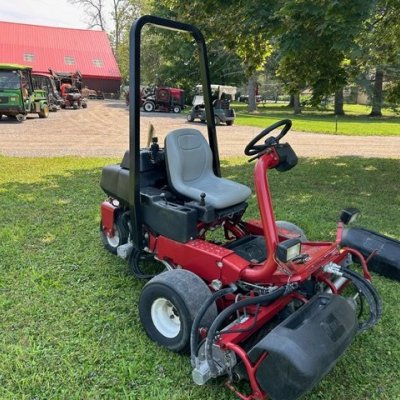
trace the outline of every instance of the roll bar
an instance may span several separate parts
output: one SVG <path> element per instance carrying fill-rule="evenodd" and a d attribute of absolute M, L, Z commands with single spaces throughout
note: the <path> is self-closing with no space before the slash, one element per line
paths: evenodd
<path fill-rule="evenodd" d="M 130 152 L 129 159 L 129 204 L 131 219 L 131 224 L 132 240 L 138 250 L 143 249 L 142 217 L 140 199 L 140 111 L 141 104 L 140 97 L 140 69 L 141 47 L 141 34 L 142 28 L 146 25 L 151 25 L 170 30 L 190 33 L 196 41 L 200 58 L 200 72 L 203 89 L 208 133 L 208 140 L 213 156 L 213 168 L 216 175 L 221 177 L 219 156 L 213 110 L 211 102 L 210 77 L 208 65 L 208 60 L 205 42 L 202 33 L 195 27 L 191 25 L 154 16 L 146 15 L 136 20 L 133 24 L 130 31 L 130 68 L 129 66 L 130 80 L 129 91 L 130 95 L 129 116 L 129 148 Z"/>

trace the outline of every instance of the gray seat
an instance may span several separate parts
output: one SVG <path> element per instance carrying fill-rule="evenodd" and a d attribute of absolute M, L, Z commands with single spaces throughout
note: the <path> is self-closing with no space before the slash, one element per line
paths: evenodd
<path fill-rule="evenodd" d="M 166 136 L 165 143 L 168 178 L 173 189 L 178 193 L 188 198 L 199 201 L 203 192 L 206 194 L 205 203 L 212 206 L 217 209 L 227 208 L 243 202 L 250 196 L 251 190 L 247 186 L 222 178 L 217 177 L 213 172 L 212 163 L 212 152 L 207 142 L 201 133 L 197 130 L 184 128 L 173 131 Z"/>

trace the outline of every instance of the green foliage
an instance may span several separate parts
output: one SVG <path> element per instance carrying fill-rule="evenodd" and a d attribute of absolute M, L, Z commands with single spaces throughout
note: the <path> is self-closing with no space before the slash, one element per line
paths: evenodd
<path fill-rule="evenodd" d="M 0 381 L 0 398 L 4 400 L 63 399 L 199 400 L 208 399 L 233 400 L 237 397 L 225 387 L 222 379 L 213 381 L 200 388 L 191 381 L 190 357 L 173 354 L 151 342 L 144 333 L 139 320 L 137 305 L 143 283 L 128 274 L 126 262 L 108 253 L 102 248 L 99 236 L 99 205 L 105 196 L 99 188 L 100 168 L 117 160 L 64 157 L 59 158 L 9 158 L 0 156 L 0 220 L 1 277 L 0 282 Z M 296 168 L 286 173 L 271 172 L 270 179 L 277 218 L 290 220 L 304 228 L 310 239 L 333 239 L 336 219 L 340 208 L 353 204 L 363 210 L 363 226 L 400 238 L 398 226 L 400 194 L 398 185 L 381 182 L 398 182 L 399 160 L 336 158 L 332 159 L 302 159 Z M 399 398 L 398 367 L 400 363 L 398 283 L 374 275 L 374 281 L 383 299 L 384 311 L 382 320 L 374 329 L 357 337 L 344 356 L 333 369 L 303 400 L 369 399 L 374 400 L 391 400 Z M 222 160 L 222 175 L 252 186 L 252 165 L 243 158 L 231 158 Z M 256 201 L 252 197 L 248 211 L 249 217 L 257 217 Z"/>
<path fill-rule="evenodd" d="M 307 87 L 311 87 L 313 91 L 312 103 L 316 104 L 320 102 L 323 96 L 328 95 L 343 87 L 347 82 L 346 56 L 354 47 L 354 39 L 361 28 L 361 24 L 371 8 L 372 1 L 359 0 L 350 2 L 343 0 L 327 2 L 319 0 L 285 0 L 281 9 L 277 13 L 281 22 L 277 36 L 280 59 L 278 74 L 286 84 L 289 93 L 295 94 Z"/>

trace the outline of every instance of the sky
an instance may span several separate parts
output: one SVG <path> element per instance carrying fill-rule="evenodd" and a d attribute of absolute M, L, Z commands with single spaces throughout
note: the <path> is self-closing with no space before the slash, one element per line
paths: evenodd
<path fill-rule="evenodd" d="M 82 8 L 75 5 L 71 5 L 67 0 L 0 0 L 0 21 L 16 22 L 39 25 L 86 29 L 88 26 L 84 11 Z"/>

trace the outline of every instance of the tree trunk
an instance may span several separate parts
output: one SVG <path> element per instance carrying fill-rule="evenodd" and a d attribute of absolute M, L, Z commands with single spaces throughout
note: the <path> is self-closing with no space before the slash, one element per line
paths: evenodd
<path fill-rule="evenodd" d="M 248 108 L 249 112 L 253 112 L 257 110 L 256 99 L 256 89 L 257 81 L 257 77 L 254 73 L 250 78 L 248 82 Z"/>
<path fill-rule="evenodd" d="M 343 115 L 345 114 L 343 108 L 344 97 L 343 94 L 343 87 L 335 92 L 334 107 L 334 114 L 337 115 Z"/>
<path fill-rule="evenodd" d="M 383 70 L 379 69 L 377 69 L 375 75 L 375 79 L 373 92 L 372 99 L 372 109 L 370 114 L 368 115 L 375 117 L 380 117 L 382 116 L 381 107 L 382 109 L 383 95 L 383 80 L 384 74 Z"/>
<path fill-rule="evenodd" d="M 301 93 L 297 93 L 293 95 L 293 104 L 294 114 L 301 114 L 300 94 Z"/>
<path fill-rule="evenodd" d="M 293 108 L 294 106 L 294 95 L 291 94 L 290 97 L 288 107 Z"/>

